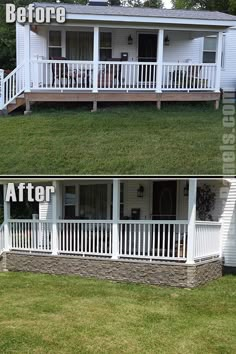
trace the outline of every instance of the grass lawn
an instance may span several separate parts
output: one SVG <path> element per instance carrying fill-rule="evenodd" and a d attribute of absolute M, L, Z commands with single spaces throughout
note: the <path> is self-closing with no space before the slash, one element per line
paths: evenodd
<path fill-rule="evenodd" d="M 0 273 L 0 353 L 7 353 L 156 353 L 180 354 L 203 353 L 236 353 L 236 278 L 232 276 L 225 277 L 206 286 L 194 290 L 163 288 L 142 285 L 122 284 L 107 281 L 90 280 L 72 276 L 56 276 L 20 273 Z"/>
<path fill-rule="evenodd" d="M 220 147 L 224 131 L 222 127 L 222 113 L 220 109 L 217 113 L 211 105 L 196 104 L 192 105 L 164 105 L 162 111 L 158 112 L 154 105 L 139 105 L 115 106 L 100 109 L 97 113 L 91 113 L 88 108 L 74 108 L 70 109 L 60 107 L 54 108 L 34 108 L 34 115 L 25 117 L 21 114 L 0 118 L 0 149 L 1 153 L 0 166 L 0 174 L 142 174 L 193 174 L 197 175 L 208 174 L 222 174 L 222 159 Z"/>

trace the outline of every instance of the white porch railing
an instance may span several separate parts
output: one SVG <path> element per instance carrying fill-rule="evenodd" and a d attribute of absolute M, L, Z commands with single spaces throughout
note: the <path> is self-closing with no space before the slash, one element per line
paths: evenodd
<path fill-rule="evenodd" d="M 14 250 L 34 252 L 42 252 L 88 256 L 113 257 L 113 237 L 118 237 L 117 241 L 118 247 L 118 258 L 152 260 L 187 261 L 188 243 L 188 221 L 156 221 L 150 220 L 146 221 L 122 220 L 118 221 L 118 235 L 114 235 L 113 222 L 109 220 L 58 220 L 54 230 L 52 221 L 31 220 L 10 220 L 8 224 L 9 228 L 9 249 Z M 221 223 L 217 222 L 196 222 L 196 227 L 194 241 L 194 260 L 197 261 L 201 259 L 220 256 L 221 252 Z M 3 225 L 0 228 L 0 250 L 4 248 L 4 230 Z"/>
<path fill-rule="evenodd" d="M 98 220 L 90 221 L 71 221 L 65 220 L 63 221 L 59 220 L 58 223 L 58 239 L 59 237 L 58 247 L 59 253 L 75 254 L 84 255 L 92 255 L 112 257 L 112 221 L 102 221 Z"/>
<path fill-rule="evenodd" d="M 169 63 L 163 63 L 163 75 L 162 90 L 169 91 L 204 91 L 214 91 L 216 88 L 216 82 L 217 64 L 203 64 Z"/>
<path fill-rule="evenodd" d="M 100 61 L 98 64 L 98 75 L 95 89 L 94 84 L 94 65 L 93 61 L 48 60 L 31 60 L 31 89 L 40 90 L 81 90 L 116 91 L 157 91 L 160 78 L 158 76 L 158 63 L 154 62 L 142 62 Z M 217 64 L 169 63 L 163 63 L 161 89 L 164 91 L 216 91 L 216 80 Z"/>
<path fill-rule="evenodd" d="M 38 90 L 92 90 L 93 86 L 93 61 L 76 61 L 54 60 L 31 60 L 31 88 Z"/>
<path fill-rule="evenodd" d="M 21 65 L 20 65 L 6 77 L 4 79 L 4 74 L 3 70 L 1 70 L 0 77 L 0 110 L 4 109 L 7 105 L 15 100 L 18 96 L 24 92 L 25 88 L 25 67 L 23 62 Z"/>
<path fill-rule="evenodd" d="M 98 87 L 98 89 L 103 90 L 117 90 L 121 91 L 132 90 L 150 90 L 155 91 L 157 87 L 157 74 L 158 64 L 151 62 L 113 62 L 105 61 L 103 62 L 99 62 Z"/>
<path fill-rule="evenodd" d="M 187 232 L 188 222 L 186 221 L 121 221 L 119 225 L 119 235 L 120 257 L 131 258 L 155 259 L 178 260 L 186 260 L 187 256 Z"/>
<path fill-rule="evenodd" d="M 40 251 L 43 252 L 51 252 L 52 246 L 52 223 L 47 221 L 31 220 L 9 220 L 9 228 L 10 244 L 9 246 L 10 250 Z"/>
<path fill-rule="evenodd" d="M 221 253 L 221 223 L 219 222 L 196 222 L 196 228 L 194 244 L 194 256 L 195 260 L 200 259 L 216 256 L 219 256 Z"/>
<path fill-rule="evenodd" d="M 4 232 L 4 224 L 1 224 L 0 227 L 0 254 L 2 253 L 5 247 L 5 243 Z"/>

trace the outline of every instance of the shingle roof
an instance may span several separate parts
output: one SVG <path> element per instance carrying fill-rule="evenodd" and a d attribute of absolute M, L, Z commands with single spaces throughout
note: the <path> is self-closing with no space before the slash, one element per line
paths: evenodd
<path fill-rule="evenodd" d="M 36 1 L 35 6 L 61 6 L 65 7 L 68 14 L 82 14 L 95 15 L 132 16 L 138 16 L 162 18 L 194 19 L 205 20 L 236 21 L 236 16 L 234 16 L 219 12 L 204 11 L 194 10 L 177 10 L 167 9 L 145 8 L 132 7 L 112 6 L 92 6 L 75 4 L 53 3 L 37 3 Z"/>

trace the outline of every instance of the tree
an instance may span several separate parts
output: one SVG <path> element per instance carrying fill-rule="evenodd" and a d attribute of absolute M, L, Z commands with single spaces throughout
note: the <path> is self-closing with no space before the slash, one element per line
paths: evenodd
<path fill-rule="evenodd" d="M 6 15 L 5 10 L 5 4 L 12 3 L 16 5 L 17 7 L 22 6 L 26 6 L 33 2 L 33 0 L 1 0 L 0 9 L 0 68 L 7 69 L 13 69 L 16 65 L 15 61 L 16 53 L 15 27 L 15 24 L 7 24 L 5 20 Z M 77 3 L 86 4 L 88 0 L 63 0 L 64 3 Z M 37 0 L 37 2 L 45 2 L 45 0 Z M 56 2 L 56 0 L 51 0 L 51 2 Z M 110 0 L 113 1 L 118 1 L 116 0 Z"/>
<path fill-rule="evenodd" d="M 225 1 L 219 0 L 172 0 L 173 7 L 177 9 L 189 9 L 204 10 L 215 11 L 219 11 L 227 13 L 236 14 L 236 1 L 234 0 L 223 0 Z"/>
<path fill-rule="evenodd" d="M 145 0 L 143 4 L 144 7 L 160 8 L 163 8 L 164 7 L 163 2 L 162 0 Z"/>

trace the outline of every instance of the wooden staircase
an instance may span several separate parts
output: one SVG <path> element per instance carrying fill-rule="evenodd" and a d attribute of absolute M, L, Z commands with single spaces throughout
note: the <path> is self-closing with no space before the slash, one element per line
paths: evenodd
<path fill-rule="evenodd" d="M 24 95 L 20 95 L 22 96 L 17 97 L 14 101 L 9 104 L 8 104 L 7 108 L 7 112 L 10 113 L 17 109 L 18 108 L 24 105 L 25 105 L 25 99 Z"/>

